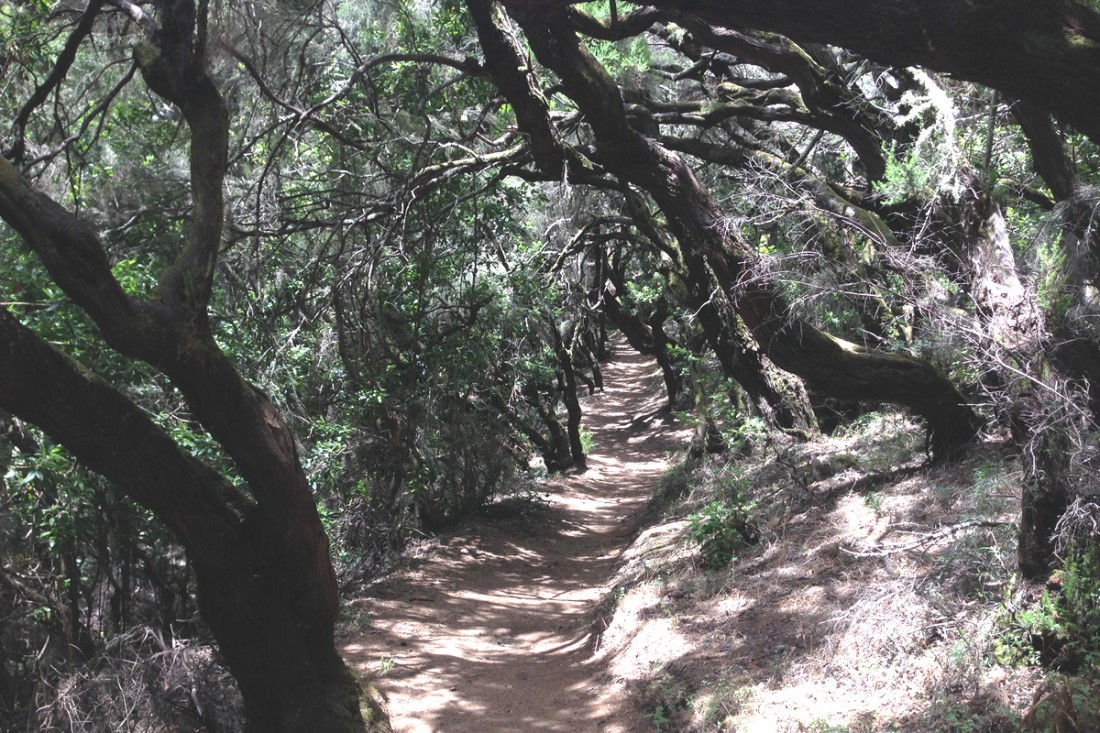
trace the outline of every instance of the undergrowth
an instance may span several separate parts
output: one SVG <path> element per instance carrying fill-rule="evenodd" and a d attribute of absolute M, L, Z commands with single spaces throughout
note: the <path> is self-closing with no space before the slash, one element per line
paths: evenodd
<path fill-rule="evenodd" d="M 993 651 L 995 662 L 1008 666 L 1042 668 L 1054 671 L 1047 675 L 1021 722 L 1021 730 L 1038 733 L 1100 730 L 1100 551 L 1095 547 L 1075 547 L 1067 552 L 1062 568 L 1056 572 L 1038 598 L 1028 603 L 1010 596 L 1006 598 Z"/>
<path fill-rule="evenodd" d="M 968 458 L 950 466 L 926 466 L 919 426 L 902 415 L 870 415 L 828 437 L 809 443 L 758 440 L 751 456 L 709 455 L 671 470 L 654 494 L 664 528 L 645 531 L 662 538 L 677 527 L 691 554 L 656 554 L 636 558 L 635 565 L 661 567 L 661 595 L 639 619 L 675 617 L 692 635 L 692 652 L 654 664 L 651 676 L 636 689 L 647 690 L 643 708 L 653 730 L 697 733 L 740 730 L 957 733 L 1100 731 L 1100 552 L 1074 550 L 1044 593 L 1029 588 L 1017 578 L 1014 522 L 1019 512 L 1020 469 L 997 445 L 978 446 Z M 627 606 L 635 587 L 627 585 L 615 598 Z"/>
<path fill-rule="evenodd" d="M 723 496 L 707 503 L 697 512 L 689 515 L 691 537 L 699 545 L 701 553 L 701 563 L 704 568 L 714 570 L 725 568 L 738 559 L 739 552 L 755 543 L 760 536 L 755 523 L 757 519 L 757 503 L 739 475 L 734 472 L 724 486 Z"/>
<path fill-rule="evenodd" d="M 105 731 L 165 731 L 202 730 L 211 733 L 238 733 L 243 730 L 243 703 L 235 682 L 212 647 L 199 642 L 179 639 L 167 640 L 152 628 L 138 628 L 114 638 L 101 653 L 79 669 L 60 676 L 40 691 L 29 725 L 32 730 L 98 733 Z M 0 730 L 7 730 L 1 717 Z"/>

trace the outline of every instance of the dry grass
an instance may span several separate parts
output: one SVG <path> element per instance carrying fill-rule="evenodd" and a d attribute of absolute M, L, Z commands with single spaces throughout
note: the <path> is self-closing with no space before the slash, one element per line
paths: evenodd
<path fill-rule="evenodd" d="M 801 445 L 775 445 L 737 466 L 713 464 L 702 467 L 683 503 L 666 511 L 662 522 L 640 534 L 619 575 L 615 609 L 599 648 L 618 684 L 632 691 L 657 731 L 926 732 L 1016 731 L 1034 701 L 1044 676 L 1035 670 L 1001 668 L 992 659 L 1005 597 L 1014 586 L 1014 521 L 1020 494 L 1019 476 L 994 443 L 978 447 L 968 459 L 948 468 L 925 468 L 919 429 L 901 416 L 871 417 L 844 435 Z M 686 515 L 725 491 L 723 484 L 735 468 L 757 502 L 765 533 L 755 553 L 723 571 L 702 571 L 697 554 L 669 549 L 686 541 Z"/>
<path fill-rule="evenodd" d="M 169 643 L 152 629 L 135 629 L 112 640 L 102 654 L 75 672 L 61 676 L 52 684 L 43 688 L 31 729 L 77 733 L 180 733 L 195 731 L 210 733 L 237 733 L 243 730 L 243 705 L 233 679 L 219 664 L 211 647 L 191 640 Z"/>

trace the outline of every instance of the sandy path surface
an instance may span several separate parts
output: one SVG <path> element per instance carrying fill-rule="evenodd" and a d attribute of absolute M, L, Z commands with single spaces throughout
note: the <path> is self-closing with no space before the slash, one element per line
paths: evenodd
<path fill-rule="evenodd" d="M 584 401 L 585 423 L 596 441 L 586 472 L 552 480 L 540 489 L 549 492 L 548 506 L 504 521 L 480 522 L 468 531 L 444 540 L 430 556 L 373 587 L 369 596 L 353 602 L 353 611 L 370 619 L 363 632 L 344 640 L 344 656 L 369 677 L 386 670 L 375 682 L 387 700 L 396 733 L 481 733 L 542 731 L 626 733 L 653 728 L 630 707 L 593 653 L 598 641 L 592 609 L 604 595 L 622 549 L 630 542 L 635 519 L 667 465 L 665 456 L 685 439 L 661 410 L 664 398 L 659 372 L 652 362 L 619 345 L 616 359 L 604 369 L 606 390 Z"/>

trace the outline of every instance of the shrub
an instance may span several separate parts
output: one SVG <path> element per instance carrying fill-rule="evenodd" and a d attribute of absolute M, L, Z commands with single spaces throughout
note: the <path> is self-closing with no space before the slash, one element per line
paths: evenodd
<path fill-rule="evenodd" d="M 1095 677 L 1100 673 L 1100 550 L 1090 547 L 1073 549 L 1068 553 L 1061 570 L 1052 579 L 1055 590 L 1045 590 L 1037 602 L 1026 608 L 1010 612 L 994 651 L 998 662 L 1009 664 L 1039 664 L 1067 673 Z"/>
<path fill-rule="evenodd" d="M 1066 671 L 1083 671 L 1092 676 L 1100 671 L 1100 550 L 1091 547 L 1084 550 L 1074 550 L 1068 554 L 1058 578 L 1061 583 L 1061 590 L 1055 597 L 1057 627 L 1056 631 L 1064 643 L 1060 664 Z"/>
<path fill-rule="evenodd" d="M 736 482 L 729 488 L 729 495 L 724 499 L 716 500 L 704 505 L 699 512 L 689 515 L 692 539 L 701 547 L 703 568 L 720 569 L 726 567 L 738 558 L 738 552 L 758 541 L 759 533 L 754 523 L 755 502 L 747 496 L 740 482 Z"/>

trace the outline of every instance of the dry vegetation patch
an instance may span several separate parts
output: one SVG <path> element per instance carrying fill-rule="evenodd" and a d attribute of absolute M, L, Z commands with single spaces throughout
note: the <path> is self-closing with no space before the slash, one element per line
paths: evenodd
<path fill-rule="evenodd" d="M 1006 602 L 1020 594 L 1014 572 L 1014 526 L 1021 488 L 1014 464 L 995 441 L 978 446 L 967 459 L 946 468 L 926 465 L 918 426 L 899 415 L 875 415 L 842 434 L 807 444 L 773 444 L 736 463 L 710 459 L 669 479 L 684 486 L 680 500 L 665 509 L 657 523 L 641 532 L 626 556 L 604 613 L 608 620 L 598 648 L 616 682 L 631 690 L 656 731 L 1016 731 L 1036 697 L 1043 675 L 1032 668 L 1000 666 L 993 652 L 1002 629 Z M 752 508 L 757 543 L 738 550 L 731 566 L 711 570 L 692 530 L 707 507 L 732 497 Z"/>
<path fill-rule="evenodd" d="M 51 685 L 42 687 L 33 724 L 36 730 L 78 733 L 97 733 L 101 731 L 126 731 L 134 733 L 186 733 L 192 731 L 205 731 L 209 733 L 238 733 L 243 730 L 243 703 L 235 682 L 223 665 L 213 647 L 198 641 L 178 639 L 169 640 L 150 628 L 136 628 L 113 639 L 99 655 L 78 669 L 56 677 Z"/>

